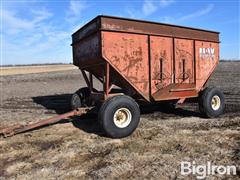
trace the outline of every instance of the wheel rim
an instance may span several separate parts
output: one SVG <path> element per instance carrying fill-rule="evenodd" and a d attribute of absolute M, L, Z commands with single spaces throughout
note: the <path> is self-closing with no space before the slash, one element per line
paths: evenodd
<path fill-rule="evenodd" d="M 124 128 L 128 126 L 130 123 L 132 119 L 132 115 L 130 111 L 126 108 L 122 108 L 118 109 L 114 114 L 113 119 L 115 125 L 120 128 Z"/>
<path fill-rule="evenodd" d="M 211 104 L 213 110 L 218 110 L 220 108 L 221 102 L 220 97 L 216 95 L 212 97 Z"/>

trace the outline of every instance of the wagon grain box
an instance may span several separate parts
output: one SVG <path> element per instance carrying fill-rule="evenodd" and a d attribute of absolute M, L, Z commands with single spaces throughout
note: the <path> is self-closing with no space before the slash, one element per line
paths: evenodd
<path fill-rule="evenodd" d="M 87 86 L 79 89 L 72 97 L 72 107 L 77 108 L 83 106 L 89 106 L 101 104 L 98 114 L 99 120 L 107 135 L 117 138 L 128 136 L 135 130 L 139 122 L 140 116 L 140 112 L 138 102 L 143 101 L 150 103 L 157 102 L 182 103 L 186 100 L 193 99 L 198 99 L 200 112 L 207 117 L 216 117 L 222 114 L 224 109 L 224 96 L 221 90 L 217 88 L 208 88 L 204 86 L 219 62 L 219 32 L 147 21 L 107 16 L 98 16 L 92 20 L 72 35 L 73 62 L 81 71 L 86 82 Z M 103 86 L 102 91 L 94 89 L 93 77 L 99 80 Z"/>

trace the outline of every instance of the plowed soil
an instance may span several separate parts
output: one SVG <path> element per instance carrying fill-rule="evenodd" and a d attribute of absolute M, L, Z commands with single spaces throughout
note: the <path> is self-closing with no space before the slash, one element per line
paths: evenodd
<path fill-rule="evenodd" d="M 238 180 L 240 173 L 240 62 L 221 62 L 213 75 L 208 82 L 208 86 L 215 86 L 223 89 L 226 101 L 225 114 L 218 118 L 212 119 L 202 118 L 195 103 L 179 105 L 174 109 L 169 109 L 153 105 L 142 108 L 141 121 L 136 131 L 129 137 L 122 139 L 111 139 L 106 137 L 97 123 L 97 114 L 92 114 L 63 120 L 59 123 L 7 138 L 0 138 L 0 179 L 111 179 L 115 178 L 126 179 L 195 179 L 194 175 L 184 176 L 180 175 L 180 161 L 194 161 L 198 164 L 205 164 L 209 161 L 217 165 L 238 165 L 237 176 L 229 176 L 215 175 L 210 177 L 217 179 L 229 178 Z M 0 126 L 5 126 L 16 123 L 32 122 L 69 111 L 69 101 L 72 93 L 81 87 L 86 86 L 78 70 L 69 70 L 67 71 L 1 76 L 0 83 L 1 102 L 0 107 Z"/>

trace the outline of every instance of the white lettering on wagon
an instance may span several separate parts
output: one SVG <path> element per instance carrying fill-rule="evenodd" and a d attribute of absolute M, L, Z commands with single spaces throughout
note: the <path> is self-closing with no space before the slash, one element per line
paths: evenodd
<path fill-rule="evenodd" d="M 213 48 L 199 48 L 199 52 L 200 58 L 205 59 L 212 59 L 212 61 L 215 57 L 215 49 Z"/>

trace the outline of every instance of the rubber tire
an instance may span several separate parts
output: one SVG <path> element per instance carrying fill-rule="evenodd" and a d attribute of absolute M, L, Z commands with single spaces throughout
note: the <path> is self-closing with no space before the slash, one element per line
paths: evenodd
<path fill-rule="evenodd" d="M 222 114 L 223 114 L 225 106 L 224 96 L 223 92 L 219 89 L 214 87 L 212 88 L 208 88 L 207 86 L 201 93 L 200 91 L 199 102 L 199 109 L 201 113 L 204 117 L 210 118 L 214 118 L 220 116 Z M 220 102 L 220 106 L 218 110 L 214 110 L 211 105 L 211 101 L 213 96 L 214 96 L 216 95 L 220 98 L 221 104 Z"/>
<path fill-rule="evenodd" d="M 77 108 L 91 106 L 91 104 L 89 100 L 87 99 L 90 95 L 91 93 L 88 87 L 85 87 L 81 88 L 72 95 L 71 102 L 71 107 L 73 110 Z M 93 89 L 94 92 L 98 91 L 94 89 Z"/>
<path fill-rule="evenodd" d="M 139 106 L 136 102 L 135 100 L 128 96 L 122 95 L 118 95 L 108 99 L 104 102 L 100 108 L 98 115 L 98 120 L 106 134 L 108 136 L 112 138 L 121 138 L 126 137 L 133 133 L 134 131 L 137 127 L 139 123 L 140 119 L 140 111 Z M 127 127 L 121 128 L 117 127 L 114 123 L 113 119 L 114 113 L 120 108 L 126 108 L 131 112 L 132 118 L 131 122 L 130 123 Z"/>
<path fill-rule="evenodd" d="M 80 94 L 74 93 L 71 98 L 71 108 L 72 110 L 82 107 L 82 104 L 81 99 L 79 95 Z"/>

